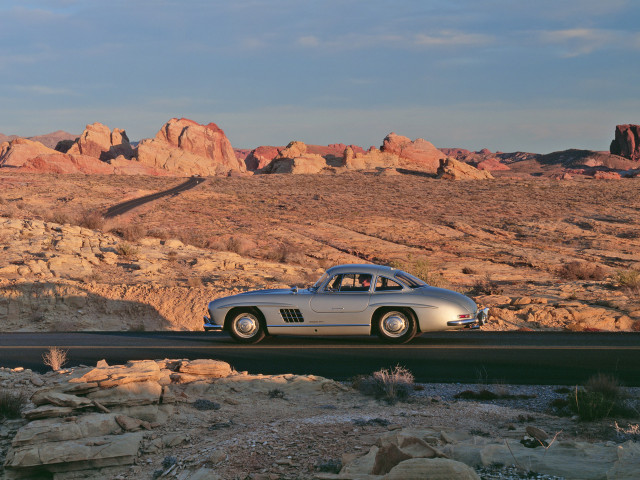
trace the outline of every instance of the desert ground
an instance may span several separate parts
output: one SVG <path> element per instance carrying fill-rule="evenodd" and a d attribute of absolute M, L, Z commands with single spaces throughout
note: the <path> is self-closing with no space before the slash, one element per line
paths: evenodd
<path fill-rule="evenodd" d="M 639 179 L 612 180 L 499 179 L 476 181 L 445 181 L 414 173 L 387 175 L 375 171 L 324 175 L 258 175 L 247 177 L 210 177 L 194 189 L 141 206 L 120 217 L 104 221 L 101 214 L 116 203 L 172 188 L 185 178 L 141 176 L 29 174 L 0 171 L 0 236 L 3 252 L 0 262 L 0 328 L 5 331 L 80 330 L 199 330 L 208 300 L 251 289 L 310 284 L 327 268 L 335 264 L 369 262 L 399 266 L 437 286 L 451 288 L 471 296 L 479 304 L 491 307 L 490 329 L 639 331 L 638 271 L 640 264 Z"/>

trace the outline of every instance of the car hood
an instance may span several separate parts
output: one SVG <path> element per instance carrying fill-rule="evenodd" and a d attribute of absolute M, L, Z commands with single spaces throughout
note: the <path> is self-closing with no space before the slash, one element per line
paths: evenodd
<path fill-rule="evenodd" d="M 420 287 L 419 290 L 431 296 L 455 303 L 466 310 L 470 313 L 475 313 L 477 309 L 476 303 L 470 298 L 464 295 L 454 291 L 430 286 Z"/>

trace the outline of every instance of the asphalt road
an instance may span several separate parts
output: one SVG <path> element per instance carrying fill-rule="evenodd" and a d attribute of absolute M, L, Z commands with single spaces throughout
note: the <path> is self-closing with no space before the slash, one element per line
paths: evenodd
<path fill-rule="evenodd" d="M 277 374 L 281 373 L 314 374 L 341 380 L 399 364 L 409 369 L 419 382 L 470 382 L 571 385 L 584 383 L 591 375 L 598 373 L 613 374 L 626 386 L 640 386 L 640 333 L 491 332 L 463 331 L 431 334 L 416 338 L 408 345 L 392 346 L 384 344 L 374 337 L 271 337 L 257 345 L 238 345 L 226 335 L 202 332 L 161 332 L 29 333 L 0 333 L 0 366 L 9 367 L 21 366 L 42 372 L 47 371 L 42 362 L 42 355 L 51 345 L 68 349 L 69 365 L 94 365 L 101 358 L 111 364 L 120 364 L 136 359 L 187 358 L 212 358 L 227 361 L 239 371 L 247 370 L 251 373 Z"/>
<path fill-rule="evenodd" d="M 103 214 L 104 218 L 113 218 L 123 214 L 139 206 L 166 196 L 175 196 L 182 192 L 191 189 L 203 182 L 206 180 L 201 177 L 191 177 L 185 182 L 177 186 L 170 189 L 134 199 L 112 206 Z"/>

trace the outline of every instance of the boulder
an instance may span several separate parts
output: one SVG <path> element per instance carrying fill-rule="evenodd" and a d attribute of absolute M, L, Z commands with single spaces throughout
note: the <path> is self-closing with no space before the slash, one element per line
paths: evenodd
<path fill-rule="evenodd" d="M 490 179 L 494 178 L 491 173 L 485 170 L 479 170 L 472 166 L 453 159 L 448 158 L 440 161 L 440 165 L 437 170 L 437 178 L 452 180 L 483 179 Z"/>
<path fill-rule="evenodd" d="M 132 159 L 134 152 L 125 131 L 117 128 L 112 131 L 106 126 L 100 123 L 94 123 L 86 126 L 85 130 L 70 149 L 65 153 L 72 154 L 87 155 L 104 161 L 108 161 L 122 155 L 125 159 Z"/>
<path fill-rule="evenodd" d="M 619 155 L 635 161 L 640 161 L 640 125 L 625 124 L 623 125 L 617 125 L 615 131 L 615 137 L 610 146 L 610 154 Z"/>
<path fill-rule="evenodd" d="M 327 167 L 326 160 L 320 155 L 307 152 L 307 147 L 303 142 L 295 141 L 291 141 L 288 146 L 279 153 L 264 171 L 268 173 L 314 174 L 318 173 Z"/>
<path fill-rule="evenodd" d="M 210 359 L 197 359 L 199 360 L 185 361 L 179 368 L 179 372 L 194 375 L 203 375 L 212 378 L 222 378 L 231 375 L 232 371 L 231 366 L 226 362 Z"/>
<path fill-rule="evenodd" d="M 160 130 L 154 139 L 145 139 L 138 145 L 136 154 L 137 160 L 143 164 L 157 168 L 161 168 L 185 175 L 213 175 L 234 172 L 246 172 L 245 162 L 238 159 L 229 141 L 223 131 L 215 124 L 201 125 L 191 120 L 171 118 Z"/>
<path fill-rule="evenodd" d="M 413 168 L 430 173 L 436 173 L 440 164 L 440 160 L 445 159 L 446 155 L 429 142 L 420 138 L 412 141 L 407 137 L 395 134 L 393 132 L 385 137 L 381 150 L 386 153 L 391 153 L 397 155 L 406 167 Z"/>
<path fill-rule="evenodd" d="M 480 478 L 472 468 L 460 462 L 453 460 L 441 458 L 430 459 L 422 458 L 416 458 L 401 462 L 382 478 L 384 480 L 421 480 L 425 479 L 434 480 L 448 480 L 452 479 L 461 480 L 480 480 Z"/>

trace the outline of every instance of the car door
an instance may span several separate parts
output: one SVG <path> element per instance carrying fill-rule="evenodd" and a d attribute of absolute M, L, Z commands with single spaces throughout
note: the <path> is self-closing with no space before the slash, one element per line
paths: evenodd
<path fill-rule="evenodd" d="M 371 274 L 345 273 L 335 275 L 313 296 L 310 302 L 310 306 L 313 311 L 320 314 L 351 314 L 364 311 L 368 307 L 370 299 L 371 281 Z M 333 319 L 327 319 L 327 321 L 333 322 Z"/>

